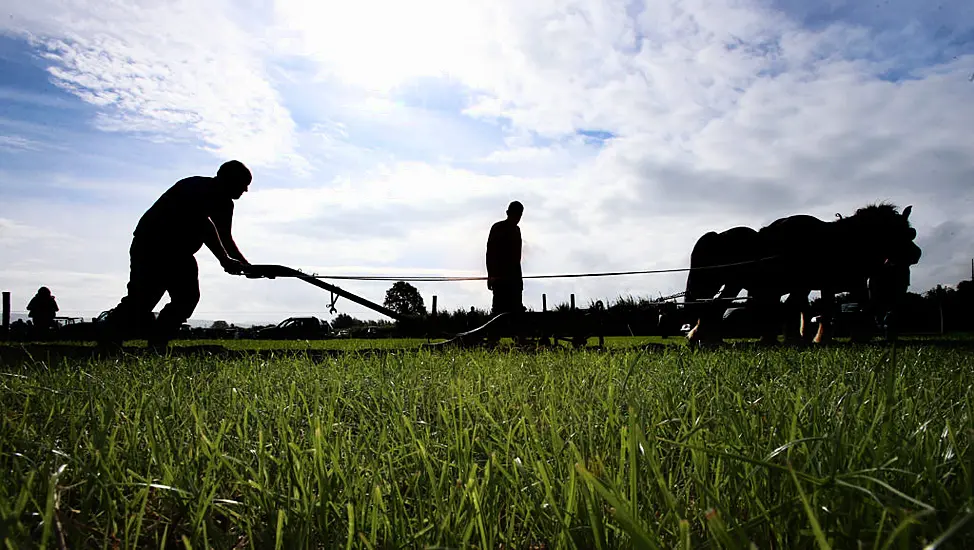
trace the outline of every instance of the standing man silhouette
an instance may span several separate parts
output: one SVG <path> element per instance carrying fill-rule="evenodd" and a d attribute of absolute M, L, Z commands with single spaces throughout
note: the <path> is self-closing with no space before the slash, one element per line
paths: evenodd
<path fill-rule="evenodd" d="M 496 222 L 491 228 L 487 242 L 486 261 L 488 280 L 487 287 L 493 292 L 492 315 L 507 312 L 524 312 L 522 300 L 523 286 L 521 263 L 522 240 L 518 224 L 522 216 L 524 208 L 520 202 L 512 201 L 507 210 L 507 219 Z"/>
<path fill-rule="evenodd" d="M 231 232 L 234 203 L 247 190 L 253 178 L 249 169 L 239 161 L 232 160 L 221 165 L 215 177 L 194 176 L 180 180 L 167 190 L 143 215 L 134 231 L 130 251 L 130 275 L 127 287 L 128 293 L 107 318 L 107 337 L 100 339 L 118 345 L 135 328 L 153 327 L 148 336 L 149 347 L 162 352 L 185 321 L 191 316 L 200 298 L 197 263 L 194 255 L 205 244 L 218 260 L 226 272 L 236 275 L 246 273 L 250 264 L 241 253 L 233 239 Z M 167 290 L 171 300 L 153 322 L 152 311 Z"/>

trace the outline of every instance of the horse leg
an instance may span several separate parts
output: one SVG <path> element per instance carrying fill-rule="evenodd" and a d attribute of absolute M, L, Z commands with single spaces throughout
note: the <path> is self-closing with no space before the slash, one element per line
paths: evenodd
<path fill-rule="evenodd" d="M 711 304 L 695 304 L 690 305 L 691 310 L 695 312 L 696 323 L 686 336 L 688 345 L 694 345 L 700 342 L 705 335 L 709 324 L 706 319 L 713 316 L 709 312 Z M 690 301 L 689 296 L 686 300 Z"/>
<path fill-rule="evenodd" d="M 784 306 L 784 321 L 783 330 L 784 338 L 786 343 L 803 343 L 803 329 L 804 319 L 809 309 L 808 293 L 811 291 L 807 289 L 798 289 L 800 290 L 790 292 Z M 794 321 L 798 321 L 797 325 Z"/>
<path fill-rule="evenodd" d="M 688 332 L 686 337 L 688 345 L 694 345 L 699 343 L 701 336 L 701 332 L 700 328 L 702 319 L 698 318 L 695 326 Z"/>
<path fill-rule="evenodd" d="M 869 298 L 868 289 L 865 284 L 855 289 L 851 293 L 851 297 L 860 307 L 860 311 L 855 314 L 855 322 L 851 324 L 851 341 L 858 343 L 869 342 L 873 337 L 875 329 L 871 320 L 872 316 L 868 298 Z"/>
<path fill-rule="evenodd" d="M 699 238 L 691 253 L 690 262 L 691 271 L 688 275 L 685 298 L 687 302 L 700 301 L 704 302 L 700 308 L 701 314 L 694 329 L 688 334 L 688 345 L 701 341 L 714 341 L 719 342 L 723 339 L 719 329 L 722 314 L 727 308 L 721 299 L 736 296 L 751 277 L 749 270 L 727 265 L 747 260 L 757 243 L 757 232 L 752 229 L 744 227 L 736 227 L 720 233 L 710 232 Z"/>
<path fill-rule="evenodd" d="M 759 343 L 762 345 L 776 345 L 778 341 L 779 302 L 780 298 L 776 293 L 758 293 L 754 295 L 755 313 L 754 317 L 760 330 L 760 339 Z"/>
<path fill-rule="evenodd" d="M 812 320 L 814 317 L 812 310 L 810 306 L 802 310 L 800 317 L 799 336 L 802 343 L 804 345 L 810 344 L 815 336 L 810 330 Z"/>
<path fill-rule="evenodd" d="M 714 298 L 714 304 L 711 310 L 712 312 L 711 322 L 712 330 L 708 331 L 708 341 L 719 344 L 723 342 L 724 334 L 724 316 L 730 305 L 730 301 L 736 298 L 744 287 L 739 284 L 729 284 L 724 286 Z"/>
<path fill-rule="evenodd" d="M 715 339 L 720 340 L 718 332 L 719 320 L 721 309 L 719 302 L 713 303 L 705 302 L 721 295 L 720 288 L 709 284 L 709 288 L 694 287 L 693 292 L 686 293 L 685 300 L 693 302 L 704 299 L 704 303 L 697 303 L 692 305 L 692 309 L 697 312 L 696 325 L 687 333 L 687 341 L 690 346 Z"/>
<path fill-rule="evenodd" d="M 822 310 L 819 315 L 819 324 L 817 332 L 812 341 L 816 344 L 826 344 L 832 341 L 833 335 L 833 316 L 835 292 L 830 289 L 823 289 L 821 292 L 821 304 Z"/>
<path fill-rule="evenodd" d="M 721 327 L 723 312 L 728 308 L 724 304 L 727 299 L 735 297 L 740 291 L 742 287 L 725 285 L 713 298 L 713 302 L 700 305 L 700 315 L 695 326 L 687 335 L 688 344 L 709 343 L 721 343 L 723 339 Z"/>
<path fill-rule="evenodd" d="M 718 312 L 715 305 L 711 304 L 700 304 L 698 309 L 699 313 L 695 326 L 688 332 L 687 337 L 688 344 L 692 345 L 716 340 L 720 341 L 719 332 L 719 325 Z"/>
<path fill-rule="evenodd" d="M 727 274 L 724 269 L 699 269 L 722 263 L 723 259 L 723 244 L 724 237 L 715 232 L 708 232 L 699 238 L 694 246 L 690 256 L 690 271 L 687 277 L 685 297 L 685 302 L 690 305 L 691 310 L 697 313 L 695 326 L 687 335 L 687 345 L 694 345 L 705 339 L 709 339 L 708 333 L 713 322 L 714 312 L 714 305 L 708 302 L 720 291 Z"/>
<path fill-rule="evenodd" d="M 867 285 L 869 297 L 869 310 L 882 330 L 882 334 L 887 342 L 897 341 L 898 335 L 898 318 L 903 298 L 908 290 L 910 279 L 909 266 L 899 265 L 895 266 L 886 266 L 879 272 L 872 275 L 869 279 Z"/>

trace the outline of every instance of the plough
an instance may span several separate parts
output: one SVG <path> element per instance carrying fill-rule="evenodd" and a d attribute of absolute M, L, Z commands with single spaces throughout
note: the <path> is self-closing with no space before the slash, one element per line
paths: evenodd
<path fill-rule="evenodd" d="M 279 277 L 286 278 L 297 278 L 331 293 L 331 301 L 329 307 L 329 313 L 336 313 L 335 305 L 339 297 L 343 297 L 353 302 L 380 313 L 398 321 L 405 321 L 407 317 L 395 311 L 326 282 L 295 269 L 281 265 L 267 264 L 255 264 L 249 265 L 245 274 L 249 278 L 261 278 L 274 279 Z"/>
<path fill-rule="evenodd" d="M 520 345 L 555 346 L 565 341 L 576 348 L 586 347 L 590 338 L 598 337 L 598 348 L 604 347 L 604 333 L 602 329 L 604 306 L 600 300 L 590 309 L 576 309 L 566 312 L 541 312 L 501 313 L 494 316 L 481 326 L 458 334 L 442 334 L 435 331 L 435 319 L 429 316 L 404 315 L 311 275 L 286 266 L 269 264 L 249 265 L 245 275 L 249 278 L 296 278 L 331 293 L 329 311 L 335 314 L 337 299 L 343 298 L 393 319 L 406 331 L 425 335 L 429 339 L 443 339 L 437 342 L 429 341 L 423 348 L 472 347 L 493 344 L 501 337 L 511 337 Z"/>

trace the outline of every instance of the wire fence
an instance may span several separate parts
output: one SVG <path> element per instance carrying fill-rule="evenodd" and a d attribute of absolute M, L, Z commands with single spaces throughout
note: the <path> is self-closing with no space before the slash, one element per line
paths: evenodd
<path fill-rule="evenodd" d="M 777 258 L 777 256 L 768 256 L 760 259 L 708 266 L 622 271 L 576 273 L 558 274 L 526 275 L 520 278 L 533 280 L 546 279 L 590 278 L 675 273 L 726 268 L 754 264 Z M 408 282 L 450 282 L 473 281 L 486 281 L 491 279 L 486 276 L 408 276 L 400 277 L 388 275 L 357 275 L 323 274 L 313 273 L 304 275 L 319 279 L 363 281 Z"/>

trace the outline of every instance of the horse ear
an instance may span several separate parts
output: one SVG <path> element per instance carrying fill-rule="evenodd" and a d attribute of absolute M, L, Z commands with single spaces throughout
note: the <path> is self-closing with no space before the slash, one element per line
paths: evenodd
<path fill-rule="evenodd" d="M 912 209 L 912 205 L 909 205 L 903 210 L 902 215 L 904 219 L 908 219 L 911 213 Z"/>

